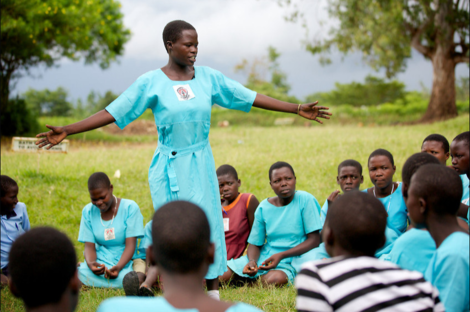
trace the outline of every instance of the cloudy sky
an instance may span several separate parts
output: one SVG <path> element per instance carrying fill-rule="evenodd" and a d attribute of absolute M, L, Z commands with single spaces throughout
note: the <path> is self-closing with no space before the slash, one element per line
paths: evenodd
<path fill-rule="evenodd" d="M 102 94 L 108 90 L 120 94 L 140 75 L 150 70 L 164 66 L 168 58 L 161 39 L 161 32 L 168 21 L 182 19 L 188 21 L 197 29 L 199 38 L 199 50 L 196 65 L 209 66 L 242 83 L 246 83 L 246 75 L 234 72 L 234 67 L 244 59 L 249 61 L 266 55 L 268 46 L 274 46 L 281 54 L 279 60 L 281 68 L 286 74 L 292 87 L 291 94 L 301 98 L 315 92 L 332 90 L 335 82 L 363 81 L 365 75 L 372 74 L 383 76 L 383 72 L 376 73 L 363 63 L 359 54 L 350 55 L 344 58 L 340 55 L 332 54 L 333 65 L 321 66 L 317 57 L 306 51 L 302 43 L 306 37 L 305 29 L 298 23 L 285 22 L 284 18 L 293 8 L 281 7 L 276 0 L 121 0 L 125 24 L 132 32 L 131 40 L 126 45 L 124 55 L 107 70 L 102 70 L 96 65 L 84 65 L 83 61 L 75 62 L 63 59 L 56 68 L 39 68 L 31 71 L 32 76 L 26 76 L 17 81 L 13 94 L 22 93 L 29 88 L 40 89 L 55 89 L 61 85 L 69 91 L 70 99 L 74 101 L 78 98 L 84 99 L 92 89 Z M 408 61 L 407 70 L 396 78 L 406 83 L 408 90 L 419 90 L 421 82 L 429 88 L 432 83 L 432 64 L 417 53 L 413 53 L 412 59 Z M 328 19 L 325 9 L 326 0 L 319 1 L 299 1 L 299 8 L 308 18 L 308 25 L 310 36 L 323 36 L 330 25 L 334 25 L 334 21 Z M 461 64 L 456 67 L 456 77 L 469 75 L 468 65 Z M 319 20 L 325 21 L 325 26 L 319 26 Z"/>

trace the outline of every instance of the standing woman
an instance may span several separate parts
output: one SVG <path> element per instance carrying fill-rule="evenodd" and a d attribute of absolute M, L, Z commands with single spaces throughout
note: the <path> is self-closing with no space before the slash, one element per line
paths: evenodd
<path fill-rule="evenodd" d="M 210 267 L 206 277 L 208 289 L 214 291 L 209 293 L 218 298 L 218 276 L 223 274 L 227 267 L 223 225 L 220 210 L 220 202 L 218 184 L 212 152 L 208 141 L 212 105 L 217 104 L 223 107 L 249 112 L 252 106 L 270 110 L 298 114 L 302 117 L 322 123 L 318 118 L 329 119 L 328 107 L 316 107 L 317 102 L 305 104 L 293 104 L 277 100 L 257 93 L 226 77 L 219 72 L 208 67 L 194 66 L 198 50 L 198 36 L 194 27 L 186 22 L 178 20 L 169 23 L 164 27 L 163 38 L 165 48 L 169 56 L 168 64 L 160 69 L 151 71 L 143 75 L 105 109 L 88 118 L 77 123 L 60 127 L 46 125 L 51 131 L 36 135 L 39 139 L 36 143 L 40 147 L 56 145 L 69 135 L 83 132 L 102 127 L 114 122 L 122 129 L 138 117 L 148 108 L 152 109 L 158 129 L 158 145 L 149 168 L 149 181 L 153 204 L 155 209 L 170 201 L 177 200 L 187 200 L 196 204 L 204 209 L 209 220 L 211 231 L 211 241 L 215 243 L 216 249 L 214 264 Z"/>

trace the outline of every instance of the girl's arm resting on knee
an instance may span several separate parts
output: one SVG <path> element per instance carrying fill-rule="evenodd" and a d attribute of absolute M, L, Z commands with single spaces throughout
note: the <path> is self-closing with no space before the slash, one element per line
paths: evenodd
<path fill-rule="evenodd" d="M 270 257 L 264 261 L 260 268 L 267 270 L 275 268 L 279 263 L 281 261 L 286 258 L 302 255 L 310 250 L 319 246 L 320 242 L 320 238 L 319 231 L 315 231 L 307 234 L 307 239 L 303 242 L 296 246 L 283 252 L 275 254 Z"/>
<path fill-rule="evenodd" d="M 298 114 L 303 117 L 310 120 L 314 120 L 320 123 L 322 123 L 318 118 L 330 119 L 331 113 L 325 111 L 330 108 L 321 106 L 316 106 L 319 102 L 308 103 L 299 105 L 281 101 L 262 94 L 257 94 L 252 106 L 264 109 L 274 111 L 291 113 Z"/>
<path fill-rule="evenodd" d="M 135 251 L 137 238 L 135 237 L 127 237 L 125 243 L 125 248 L 123 254 L 122 254 L 120 259 L 117 264 L 108 270 L 107 268 L 105 271 L 105 277 L 112 279 L 114 279 L 118 277 L 120 271 L 131 261 Z"/>
<path fill-rule="evenodd" d="M 73 124 L 64 126 L 54 126 L 46 125 L 47 128 L 51 129 L 50 131 L 41 133 L 36 135 L 37 138 L 40 138 L 36 143 L 40 148 L 48 145 L 48 149 L 55 145 L 59 144 L 63 140 L 69 135 L 75 134 L 92 130 L 115 122 L 114 117 L 107 111 L 104 109 L 97 113 L 83 120 Z"/>
<path fill-rule="evenodd" d="M 105 266 L 96 262 L 97 258 L 95 244 L 89 242 L 85 242 L 85 250 L 84 252 L 85 260 L 88 266 L 92 272 L 96 275 L 101 275 L 103 274 L 105 270 Z"/>
<path fill-rule="evenodd" d="M 135 237 L 127 237 L 125 243 L 125 248 L 123 253 L 117 265 L 116 266 L 119 270 L 119 271 L 126 266 L 129 261 L 131 261 L 135 251 L 137 238 Z"/>
<path fill-rule="evenodd" d="M 260 246 L 257 246 L 250 244 L 247 251 L 248 262 L 245 266 L 243 270 L 243 273 L 249 275 L 256 275 L 258 271 L 257 261 L 258 261 L 260 254 Z"/>

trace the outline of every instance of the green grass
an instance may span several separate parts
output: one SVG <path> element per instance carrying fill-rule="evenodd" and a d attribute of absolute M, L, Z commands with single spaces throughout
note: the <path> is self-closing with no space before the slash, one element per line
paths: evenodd
<path fill-rule="evenodd" d="M 292 164 L 296 172 L 298 189 L 311 192 L 322 205 L 328 195 L 337 188 L 335 181 L 337 165 L 346 158 L 356 159 L 365 167 L 368 156 L 375 148 L 386 148 L 393 153 L 397 167 L 396 180 L 401 180 L 401 169 L 406 158 L 419 150 L 424 137 L 431 133 L 441 133 L 450 140 L 458 134 L 469 129 L 468 114 L 449 121 L 425 125 L 390 127 L 365 127 L 332 125 L 325 127 L 283 127 L 275 128 L 241 127 L 215 128 L 211 130 L 210 139 L 216 166 L 227 163 L 235 166 L 242 181 L 241 192 L 253 192 L 260 200 L 274 195 L 268 183 L 268 168 L 274 161 L 283 160 Z M 130 136 L 128 141 L 118 141 L 114 144 L 90 144 L 86 142 L 73 141 L 68 154 L 13 153 L 2 146 L 1 161 L 1 173 L 13 177 L 20 186 L 19 200 L 26 203 L 32 226 L 51 225 L 65 232 L 74 243 L 79 260 L 83 262 L 83 245 L 77 241 L 82 208 L 89 202 L 86 184 L 89 175 L 96 171 L 104 171 L 111 177 L 116 196 L 135 200 L 140 206 L 146 223 L 152 217 L 153 211 L 148 183 L 148 168 L 156 146 L 156 137 L 150 137 L 147 143 L 134 144 Z M 225 288 L 221 289 L 221 297 L 228 300 L 248 302 L 267 311 L 294 311 L 295 291 L 292 286 L 279 289 L 257 287 Z M 103 299 L 122 294 L 122 291 L 102 289 L 88 289 L 81 293 L 78 311 L 94 311 Z M 6 288 L 1 293 L 1 311 L 22 311 L 22 304 L 12 296 Z M 365 170 L 365 188 L 372 185 Z M 114 172 L 119 169 L 121 173 L 121 179 L 113 178 Z"/>

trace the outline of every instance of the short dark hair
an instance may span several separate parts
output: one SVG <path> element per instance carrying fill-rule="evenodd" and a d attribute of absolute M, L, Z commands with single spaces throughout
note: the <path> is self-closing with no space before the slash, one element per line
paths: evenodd
<path fill-rule="evenodd" d="M 72 243 L 68 237 L 64 234 L 55 229 L 48 227 L 37 227 L 27 232 L 16 239 L 12 246 L 9 256 L 9 263 L 8 267 L 12 282 L 17 291 L 17 295 L 23 300 L 25 305 L 30 308 L 34 308 L 47 304 L 59 302 L 69 283 L 77 269 L 77 260 L 75 250 Z"/>
<path fill-rule="evenodd" d="M 432 141 L 441 142 L 442 144 L 442 148 L 443 148 L 445 153 L 448 153 L 449 151 L 449 143 L 447 139 L 443 136 L 439 134 L 430 134 L 432 135 L 428 135 L 423 141 L 422 144 L 423 144 L 428 141 Z"/>
<path fill-rule="evenodd" d="M 361 176 L 362 174 L 362 166 L 358 161 L 351 159 L 347 159 L 340 163 L 338 167 L 338 176 L 341 169 L 341 168 L 350 166 L 353 167 L 355 167 L 359 172 Z"/>
<path fill-rule="evenodd" d="M 462 141 L 466 143 L 468 145 L 470 145 L 469 143 L 470 141 L 470 132 L 468 131 L 466 131 L 456 136 L 453 140 L 454 141 L 458 142 Z"/>
<path fill-rule="evenodd" d="M 8 176 L 5 175 L 1 175 L 0 178 L 0 197 L 4 197 L 5 195 L 11 187 L 18 187 L 18 186 L 17 182 Z"/>
<path fill-rule="evenodd" d="M 326 223 L 327 222 L 334 235 L 335 239 L 342 248 L 355 254 L 360 253 L 367 255 L 374 256 L 376 250 L 383 246 L 385 239 L 385 232 L 387 220 L 387 214 L 381 202 L 373 196 L 364 192 L 352 191 L 344 194 L 335 200 L 328 211 Z"/>
<path fill-rule="evenodd" d="M 456 171 L 440 164 L 427 164 L 422 166 L 416 171 L 411 180 L 411 185 L 415 191 L 417 196 L 424 198 L 429 206 L 435 213 L 440 215 L 449 214 L 456 215 L 459 208 L 463 190 L 462 182 Z"/>
<path fill-rule="evenodd" d="M 162 35 L 165 48 L 168 53 L 168 50 L 166 44 L 169 41 L 174 43 L 175 42 L 181 37 L 183 31 L 186 30 L 195 30 L 195 28 L 190 24 L 182 20 L 176 20 L 169 22 L 165 27 Z"/>
<path fill-rule="evenodd" d="M 102 172 L 95 172 L 89 177 L 88 182 L 88 190 L 92 190 L 100 188 L 109 188 L 111 184 L 109 177 L 104 173 Z"/>
<path fill-rule="evenodd" d="M 238 180 L 238 174 L 236 170 L 233 166 L 226 164 L 224 164 L 219 167 L 216 172 L 217 176 L 228 175 L 232 176 L 235 180 Z"/>
<path fill-rule="evenodd" d="M 402 169 L 402 182 L 407 185 L 410 185 L 411 178 L 416 171 L 422 166 L 428 164 L 440 164 L 439 160 L 435 157 L 427 153 L 419 152 L 421 153 L 416 153 L 409 157 L 406 161 Z"/>
<path fill-rule="evenodd" d="M 368 165 L 369 163 L 371 158 L 377 156 L 386 156 L 390 161 L 393 167 L 395 165 L 394 163 L 394 159 L 392 154 L 387 150 L 383 149 L 377 149 L 371 153 L 368 159 Z"/>
<path fill-rule="evenodd" d="M 269 170 L 269 179 L 271 182 L 272 172 L 275 170 L 286 167 L 290 169 L 295 177 L 295 173 L 293 168 L 289 163 L 281 161 L 275 162 L 277 163 L 272 164 Z"/>
<path fill-rule="evenodd" d="M 153 254 L 155 258 L 155 262 L 165 270 L 172 273 L 178 273 L 183 274 L 198 271 L 207 255 L 210 244 L 210 229 L 208 220 L 203 210 L 196 205 L 186 201 L 174 201 L 164 205 L 155 212 L 152 226 Z"/>

